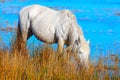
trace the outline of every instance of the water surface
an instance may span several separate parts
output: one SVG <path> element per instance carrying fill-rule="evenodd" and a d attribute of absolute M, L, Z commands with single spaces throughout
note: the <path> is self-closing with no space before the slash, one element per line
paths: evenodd
<path fill-rule="evenodd" d="M 73 12 L 75 15 L 79 25 L 82 27 L 86 40 L 90 39 L 90 43 L 91 51 L 90 57 L 94 57 L 99 56 L 101 55 L 106 56 L 107 53 L 110 52 L 113 54 L 117 54 L 120 53 L 120 16 L 117 15 L 115 15 L 120 13 L 120 1 L 118 0 L 97 0 L 98 1 L 90 0 L 89 1 L 85 0 L 78 1 L 76 0 L 75 1 L 69 0 L 56 0 L 58 1 L 50 0 L 38 0 L 40 1 L 34 0 L 27 0 L 23 1 L 17 0 L 9 0 L 11 1 L 0 2 L 0 28 L 2 28 L 11 27 L 16 28 L 18 20 L 18 14 L 21 8 L 22 8 L 28 5 L 34 4 L 38 4 L 53 8 L 54 9 L 60 10 L 67 9 Z M 14 36 L 14 32 L 10 32 L 0 31 L 0 36 L 5 44 L 4 45 L 9 47 L 11 38 Z M 39 41 L 33 36 L 33 37 L 28 40 L 28 46 L 32 45 L 34 43 L 35 45 L 39 45 L 43 44 Z M 56 45 L 51 45 L 55 48 L 56 48 Z"/>

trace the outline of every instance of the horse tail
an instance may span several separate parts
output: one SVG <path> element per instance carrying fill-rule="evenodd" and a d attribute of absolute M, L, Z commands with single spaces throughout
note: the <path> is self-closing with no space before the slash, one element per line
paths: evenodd
<path fill-rule="evenodd" d="M 20 39 L 24 39 L 22 37 L 21 29 L 20 28 L 20 22 L 18 22 L 17 33 L 16 42 L 17 46 L 20 46 L 20 43 L 23 41 Z"/>

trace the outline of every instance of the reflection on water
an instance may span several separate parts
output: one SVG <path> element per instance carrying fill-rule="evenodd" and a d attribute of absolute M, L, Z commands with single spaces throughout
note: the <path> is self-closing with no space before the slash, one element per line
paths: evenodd
<path fill-rule="evenodd" d="M 120 24 L 120 15 L 119 17 L 120 11 L 120 2 L 119 0 L 113 1 L 114 0 L 108 1 L 102 0 L 98 0 L 95 2 L 94 0 L 86 1 L 82 1 L 82 0 L 78 2 L 77 0 L 73 1 L 67 1 L 62 0 L 58 1 L 48 0 L 39 0 L 39 2 L 36 0 L 32 1 L 28 0 L 22 1 L 24 0 L 17 1 L 13 0 L 11 1 L 7 0 L 3 2 L 0 2 L 0 28 L 4 28 L 9 27 L 16 28 L 18 20 L 18 14 L 21 8 L 22 8 L 25 6 L 33 4 L 41 4 L 57 10 L 68 9 L 72 11 L 75 15 L 79 25 L 82 26 L 83 31 L 87 40 L 90 39 L 91 53 L 91 57 L 94 56 L 104 55 L 108 52 L 116 53 L 120 52 L 120 28 L 119 30 Z M 13 36 L 13 32 L 8 32 L 0 31 L 0 38 L 2 38 L 2 40 L 6 45 L 7 46 L 9 45 L 9 41 L 12 36 Z M 41 44 L 40 40 L 39 42 L 34 36 L 28 40 L 28 45 L 32 43 L 33 42 L 36 44 Z M 54 48 L 57 45 L 53 45 Z"/>

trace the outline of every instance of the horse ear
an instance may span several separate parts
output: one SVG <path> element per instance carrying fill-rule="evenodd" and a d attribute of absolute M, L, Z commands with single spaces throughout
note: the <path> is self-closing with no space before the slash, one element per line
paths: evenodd
<path fill-rule="evenodd" d="M 87 43 L 90 44 L 90 40 L 88 40 Z"/>

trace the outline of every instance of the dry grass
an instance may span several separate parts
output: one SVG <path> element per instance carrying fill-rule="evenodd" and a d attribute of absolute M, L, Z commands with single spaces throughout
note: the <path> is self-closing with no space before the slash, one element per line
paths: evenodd
<path fill-rule="evenodd" d="M 68 51 L 67 53 L 66 51 L 61 54 L 55 51 L 49 46 L 44 46 L 41 48 L 36 48 L 33 53 L 34 54 L 32 57 L 23 55 L 21 55 L 25 53 L 20 53 L 22 52 L 17 50 L 19 49 L 15 49 L 20 47 L 14 47 L 17 45 L 13 42 L 10 50 L 6 49 L 2 50 L 1 48 L 0 53 L 0 80 L 120 80 L 120 67 L 119 69 L 120 60 L 118 56 L 112 55 L 111 57 L 107 57 L 110 58 L 115 63 L 110 65 L 108 64 L 103 63 L 109 59 L 105 60 L 106 58 L 100 58 L 98 62 L 95 64 L 90 64 L 90 66 L 88 70 L 83 69 L 85 68 L 81 68 L 78 70 L 76 70 L 76 64 L 70 61 L 70 54 L 72 54 Z M 27 51 L 27 54 L 29 54 L 28 51 Z M 26 52 L 26 51 L 22 51 L 25 52 Z"/>

